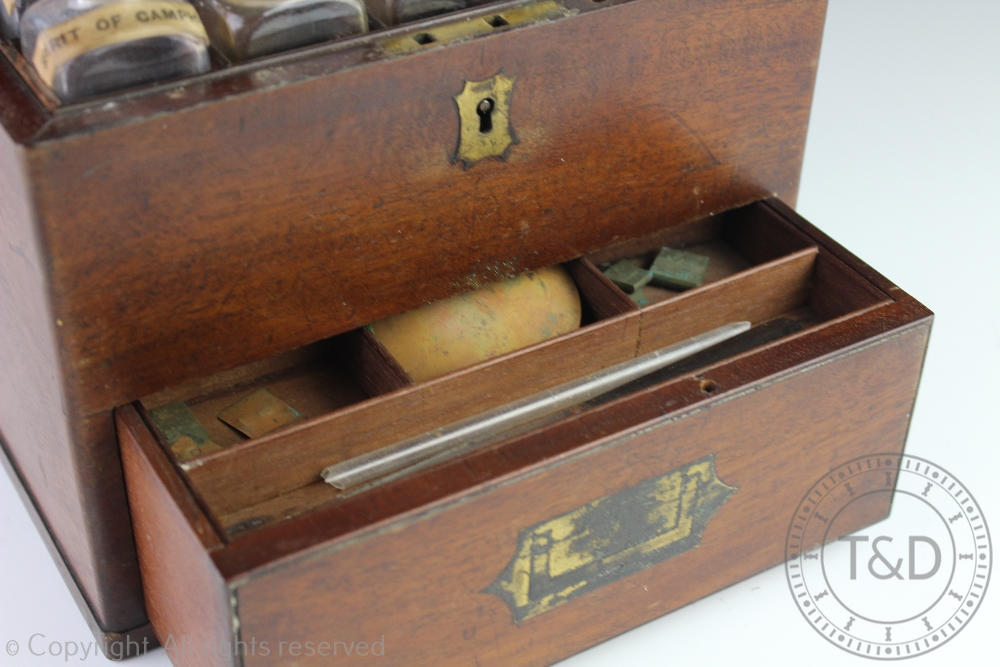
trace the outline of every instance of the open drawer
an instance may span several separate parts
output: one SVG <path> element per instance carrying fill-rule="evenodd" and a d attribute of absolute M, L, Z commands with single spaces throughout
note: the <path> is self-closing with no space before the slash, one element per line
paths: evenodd
<path fill-rule="evenodd" d="M 411 664 L 542 664 L 567 656 L 782 561 L 791 514 L 808 488 L 830 469 L 853 458 L 902 451 L 931 323 L 930 312 L 776 200 L 767 200 L 640 239 L 618 240 L 600 252 L 566 264 L 584 300 L 584 326 L 577 331 L 431 381 L 414 383 L 364 329 L 165 391 L 117 410 L 116 418 L 148 612 L 158 636 L 177 664 L 265 664 L 383 659 Z M 709 355 L 452 460 L 442 461 L 358 492 L 341 493 L 319 479 L 323 467 L 587 374 L 734 320 L 748 320 L 769 334 Z M 598 271 L 602 262 L 645 254 L 662 245 L 693 247 L 712 258 L 706 284 L 683 293 L 655 292 L 648 305 L 638 306 Z M 213 418 L 220 409 L 263 388 L 296 398 L 296 421 L 259 437 L 242 437 Z M 209 448 L 182 448 L 161 416 L 179 404 L 202 425 Z M 881 493 L 843 524 L 853 530 L 884 517 L 889 509 Z"/>

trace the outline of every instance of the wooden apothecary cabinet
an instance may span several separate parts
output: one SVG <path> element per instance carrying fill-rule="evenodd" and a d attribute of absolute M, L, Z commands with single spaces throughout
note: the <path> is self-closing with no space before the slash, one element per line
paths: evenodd
<path fill-rule="evenodd" d="M 818 0 L 562 0 L 498 3 L 90 102 L 56 108 L 9 44 L 0 60 L 0 223 L 5 241 L 0 247 L 0 427 L 6 456 L 95 629 L 112 651 L 155 630 L 179 664 L 265 664 L 279 659 L 245 647 L 253 642 L 384 641 L 384 652 L 413 664 L 550 663 L 781 561 L 789 513 L 816 478 L 849 458 L 902 450 L 931 321 L 929 311 L 782 204 L 795 198 L 825 9 Z M 799 331 L 519 434 L 473 454 L 344 498 L 318 481 L 327 464 L 594 371 L 734 319 L 766 322 L 780 316 L 802 324 Z M 415 384 L 359 328 L 369 322 L 476 285 L 556 263 L 565 263 L 583 296 L 585 323 L 579 331 L 433 381 Z M 308 420 L 191 461 L 178 462 L 147 415 L 159 405 L 182 399 L 196 411 L 278 382 L 315 397 Z M 704 286 L 639 308 L 602 276 L 594 264 L 662 246 L 693 244 L 713 256 L 715 272 Z M 617 508 L 630 536 L 612 526 L 602 551 L 584 536 L 594 507 Z M 488 96 L 496 123 L 472 127 L 468 110 Z M 885 516 L 889 507 L 872 505 L 857 515 L 858 526 Z M 633 509 L 651 504 L 676 517 L 659 523 Z M 191 654 L 190 646 L 235 647 L 237 653 Z"/>

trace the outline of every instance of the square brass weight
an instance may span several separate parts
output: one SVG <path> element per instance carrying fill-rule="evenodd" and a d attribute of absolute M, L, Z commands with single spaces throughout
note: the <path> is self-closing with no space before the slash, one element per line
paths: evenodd
<path fill-rule="evenodd" d="M 301 419 L 300 413 L 265 389 L 261 389 L 249 395 L 220 412 L 218 418 L 250 438 L 255 438 L 275 430 L 280 427 Z"/>

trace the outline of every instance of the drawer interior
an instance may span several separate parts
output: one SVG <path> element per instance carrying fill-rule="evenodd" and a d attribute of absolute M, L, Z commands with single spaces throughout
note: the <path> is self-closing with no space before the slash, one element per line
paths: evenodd
<path fill-rule="evenodd" d="M 319 471 L 324 467 L 526 396 L 735 320 L 749 320 L 754 326 L 781 321 L 775 336 L 756 345 L 775 345 L 886 303 L 890 297 L 767 204 L 758 203 L 680 226 L 667 227 L 649 237 L 621 240 L 591 255 L 580 257 L 565 265 L 581 293 L 584 325 L 576 331 L 430 381 L 415 383 L 364 327 L 306 347 L 159 392 L 140 401 L 139 410 L 221 533 L 230 538 L 344 499 L 344 495 L 320 480 Z M 599 267 L 624 257 L 646 262 L 662 246 L 688 249 L 711 258 L 704 285 L 682 292 L 651 290 L 649 304 L 641 307 L 603 275 Z M 226 408 L 265 389 L 297 414 L 285 425 L 252 438 L 219 419 Z M 196 421 L 202 436 L 214 445 L 203 451 L 177 448 L 177 439 L 186 429 L 171 426 L 171 416 Z M 750 351 L 743 348 L 703 360 L 707 366 Z M 676 372 L 688 376 L 700 371 L 690 365 Z"/>
<path fill-rule="evenodd" d="M 242 433 L 219 418 L 228 407 L 264 389 L 291 407 L 298 414 L 293 423 L 305 422 L 395 391 L 413 387 L 415 383 L 371 333 L 368 328 L 360 328 L 306 347 L 159 393 L 141 401 L 154 425 L 165 424 L 157 429 L 169 446 L 172 433 L 184 433 L 183 427 L 171 428 L 178 403 L 183 404 L 214 445 L 227 451 L 253 439 L 252 434 Z M 581 296 L 581 333 L 586 334 L 601 322 L 636 309 L 630 299 L 618 291 L 591 263 L 581 259 L 565 264 Z M 175 448 L 171 451 L 178 463 L 198 458 L 197 453 L 180 451 Z"/>

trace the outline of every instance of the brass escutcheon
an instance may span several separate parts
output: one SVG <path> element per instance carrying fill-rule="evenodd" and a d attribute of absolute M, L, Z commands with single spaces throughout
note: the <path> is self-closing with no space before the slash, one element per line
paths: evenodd
<path fill-rule="evenodd" d="M 463 91 L 454 97 L 458 110 L 460 125 L 458 145 L 451 162 L 461 162 L 466 169 L 482 159 L 489 157 L 506 158 L 511 146 L 517 143 L 510 116 L 513 91 L 515 79 L 500 72 L 489 79 L 481 81 L 466 81 Z"/>

